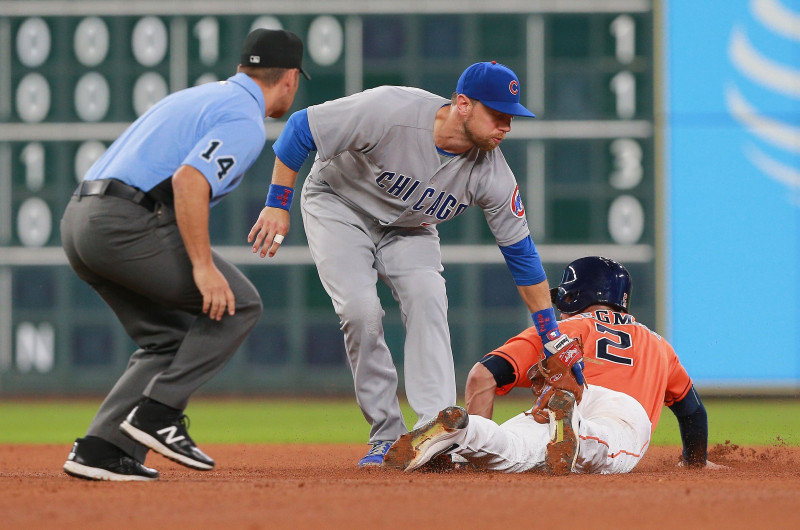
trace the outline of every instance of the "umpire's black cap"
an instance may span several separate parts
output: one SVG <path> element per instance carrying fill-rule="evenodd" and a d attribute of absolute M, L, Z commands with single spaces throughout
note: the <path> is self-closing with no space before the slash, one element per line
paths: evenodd
<path fill-rule="evenodd" d="M 302 69 L 303 45 L 299 37 L 293 33 L 283 30 L 256 29 L 247 36 L 244 42 L 241 55 L 241 66 L 292 68 L 298 68 L 305 78 L 311 80 L 310 76 Z"/>

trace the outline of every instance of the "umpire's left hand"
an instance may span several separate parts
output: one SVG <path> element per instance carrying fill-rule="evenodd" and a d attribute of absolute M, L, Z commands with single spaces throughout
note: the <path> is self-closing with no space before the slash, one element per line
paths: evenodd
<path fill-rule="evenodd" d="M 203 297 L 203 313 L 207 313 L 210 319 L 218 321 L 221 320 L 226 310 L 230 316 L 235 315 L 235 297 L 226 279 L 213 263 L 209 266 L 194 267 L 193 272 L 194 281 Z"/>

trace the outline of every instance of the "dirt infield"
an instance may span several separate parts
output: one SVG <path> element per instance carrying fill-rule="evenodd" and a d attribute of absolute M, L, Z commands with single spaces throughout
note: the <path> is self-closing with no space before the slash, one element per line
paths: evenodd
<path fill-rule="evenodd" d="M 341 528 L 352 530 L 363 528 L 488 528 L 493 526 L 551 528 L 735 528 L 800 527 L 800 447 L 743 448 L 728 444 L 711 448 L 712 461 L 730 466 L 728 470 L 709 472 L 676 469 L 679 448 L 652 447 L 634 472 L 624 476 L 589 476 L 549 477 L 538 474 L 505 475 L 468 470 L 445 473 L 407 473 L 385 470 L 359 470 L 354 466 L 366 447 L 359 445 L 224 445 L 203 447 L 218 461 L 218 469 L 208 472 L 190 471 L 153 454 L 146 463 L 161 472 L 161 481 L 150 483 L 101 483 L 72 479 L 60 470 L 70 446 L 0 445 L 0 527 L 5 528 Z"/>

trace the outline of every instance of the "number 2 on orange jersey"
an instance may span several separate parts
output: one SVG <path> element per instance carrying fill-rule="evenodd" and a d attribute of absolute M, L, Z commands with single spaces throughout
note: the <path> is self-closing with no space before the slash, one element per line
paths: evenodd
<path fill-rule="evenodd" d="M 615 336 L 619 341 L 619 343 L 606 336 L 597 339 L 596 346 L 596 358 L 603 359 L 612 362 L 629 366 L 633 366 L 633 359 L 629 357 L 609 353 L 609 347 L 613 348 L 617 350 L 625 350 L 631 348 L 632 344 L 631 336 L 629 333 L 607 327 L 595 321 L 595 327 L 598 332 Z"/>

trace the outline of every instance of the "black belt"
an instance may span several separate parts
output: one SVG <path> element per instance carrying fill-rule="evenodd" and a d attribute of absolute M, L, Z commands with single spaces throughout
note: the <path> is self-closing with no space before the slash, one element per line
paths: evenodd
<path fill-rule="evenodd" d="M 152 212 L 156 210 L 156 202 L 146 193 L 134 187 L 115 179 L 100 179 L 98 180 L 82 181 L 73 194 L 79 197 L 90 196 L 99 196 L 108 195 L 128 200 L 143 207 Z"/>

